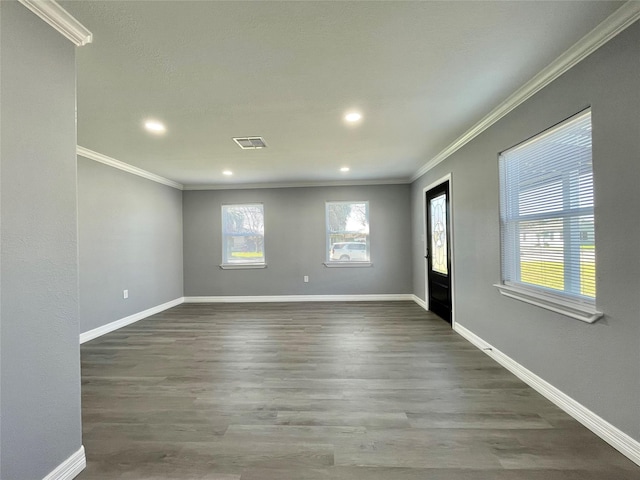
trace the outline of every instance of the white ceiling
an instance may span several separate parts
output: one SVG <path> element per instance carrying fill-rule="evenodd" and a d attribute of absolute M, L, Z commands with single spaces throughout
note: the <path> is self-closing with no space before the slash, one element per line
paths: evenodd
<path fill-rule="evenodd" d="M 78 49 L 78 145 L 187 185 L 211 185 L 405 180 L 619 7 L 623 2 L 569 1 L 469 1 L 379 2 L 173 1 L 61 1 L 62 6 L 94 33 L 94 43 Z M 263 136 L 269 147 L 262 150 L 241 150 L 231 138 L 240 136 Z M 169 129 L 164 136 L 151 135 L 141 127 L 146 118 L 160 119 Z M 365 117 L 358 126 L 346 126 L 341 117 L 348 109 L 359 109 Z M 231 169 L 235 175 L 225 178 L 222 170 Z M 341 166 L 350 166 L 351 172 L 340 173 Z"/>

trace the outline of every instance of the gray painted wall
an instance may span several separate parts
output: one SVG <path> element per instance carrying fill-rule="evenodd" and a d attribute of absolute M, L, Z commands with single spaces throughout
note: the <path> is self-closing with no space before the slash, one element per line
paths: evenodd
<path fill-rule="evenodd" d="M 75 46 L 19 3 L 2 1 L 0 5 L 1 15 L 1 150 L 1 309 L 1 441 L 2 459 L 0 476 L 5 480 L 41 479 L 81 447 L 80 380 L 76 195 Z"/>
<path fill-rule="evenodd" d="M 183 296 L 182 192 L 175 189 L 82 157 L 78 157 L 78 185 L 80 292 L 80 331 L 85 332 Z M 122 298 L 124 289 L 129 290 L 129 299 Z"/>
<path fill-rule="evenodd" d="M 424 299 L 425 294 L 424 279 L 422 199 L 423 187 L 452 171 L 455 278 L 455 319 L 461 324 L 626 433 L 640 441 L 640 284 L 640 223 L 636 220 L 640 207 L 640 25 L 636 23 L 486 131 L 412 185 L 414 293 Z M 597 266 L 597 305 L 607 316 L 596 324 L 590 325 L 500 295 L 492 284 L 500 282 L 498 153 L 576 113 L 591 104 L 592 108 L 596 216 Z"/>
<path fill-rule="evenodd" d="M 185 191 L 183 196 L 184 236 L 185 296 L 231 296 L 347 294 L 386 294 L 411 293 L 411 256 L 410 185 L 381 185 L 374 186 L 288 188 L 244 190 Z M 369 200 L 370 204 L 370 239 L 372 268 L 327 268 L 322 264 L 326 260 L 325 229 L 325 201 Z M 264 203 L 265 219 L 265 241 L 267 268 L 247 270 L 221 270 L 221 204 L 252 203 Z M 303 275 L 309 275 L 310 283 L 303 283 Z"/>

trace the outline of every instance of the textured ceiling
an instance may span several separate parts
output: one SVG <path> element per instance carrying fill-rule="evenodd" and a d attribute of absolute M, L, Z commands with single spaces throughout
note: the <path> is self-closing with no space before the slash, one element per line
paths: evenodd
<path fill-rule="evenodd" d="M 78 145 L 187 185 L 208 185 L 405 180 L 620 6 L 621 2 L 542 1 L 344 2 L 93 1 L 65 2 L 60 3 L 94 34 L 94 44 L 78 49 Z M 231 139 L 240 136 L 264 136 L 269 148 L 261 150 L 241 150 Z M 146 118 L 160 119 L 168 128 L 166 135 L 152 136 L 141 127 Z M 341 117 L 348 109 L 359 109 L 365 117 L 358 126 L 346 126 Z M 231 169 L 235 175 L 225 178 L 222 170 Z M 338 170 L 344 165 L 352 168 L 347 174 Z"/>

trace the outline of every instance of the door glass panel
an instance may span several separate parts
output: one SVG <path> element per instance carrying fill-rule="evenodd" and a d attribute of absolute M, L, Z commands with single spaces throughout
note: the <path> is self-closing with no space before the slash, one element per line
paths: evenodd
<path fill-rule="evenodd" d="M 447 230 L 446 194 L 442 194 L 430 200 L 431 230 L 430 234 L 431 238 L 431 267 L 433 271 L 446 275 L 448 275 L 447 248 Z"/>

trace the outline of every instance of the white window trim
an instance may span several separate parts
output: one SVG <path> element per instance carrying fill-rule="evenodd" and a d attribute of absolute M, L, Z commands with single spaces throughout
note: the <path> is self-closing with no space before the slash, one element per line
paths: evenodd
<path fill-rule="evenodd" d="M 603 317 L 603 312 L 597 310 L 590 305 L 574 302 L 567 301 L 550 295 L 545 295 L 539 292 L 504 284 L 493 284 L 502 295 L 552 311 L 590 324 L 594 323 L 599 319 Z"/>
<path fill-rule="evenodd" d="M 267 263 L 256 263 L 254 264 L 220 264 L 219 267 L 224 270 L 234 270 L 255 269 L 260 269 L 267 268 Z"/>
<path fill-rule="evenodd" d="M 323 262 L 324 266 L 330 268 L 355 268 L 372 267 L 374 263 L 370 262 L 361 262 L 351 261 L 347 262 L 341 261 L 330 261 L 332 262 L 326 261 L 328 262 Z"/>

